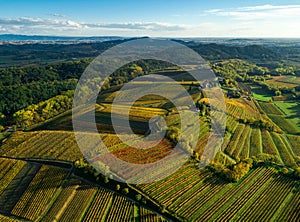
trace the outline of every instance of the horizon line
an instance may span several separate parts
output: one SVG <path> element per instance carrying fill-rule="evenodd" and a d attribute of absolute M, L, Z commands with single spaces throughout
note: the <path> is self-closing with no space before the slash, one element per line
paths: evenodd
<path fill-rule="evenodd" d="M 256 36 L 192 36 L 194 37 L 188 36 L 169 37 L 167 36 L 147 36 L 149 35 L 131 36 L 111 35 L 62 35 L 42 34 L 29 34 L 9 33 L 0 33 L 0 36 L 11 35 L 17 36 L 38 37 L 52 37 L 73 38 L 88 38 L 105 37 L 126 38 L 159 38 L 178 39 L 182 39 L 203 38 L 215 38 L 242 39 L 300 39 L 300 35 L 299 37 L 283 37 L 271 36 L 273 37 L 267 36 L 262 36 L 264 37 Z"/>

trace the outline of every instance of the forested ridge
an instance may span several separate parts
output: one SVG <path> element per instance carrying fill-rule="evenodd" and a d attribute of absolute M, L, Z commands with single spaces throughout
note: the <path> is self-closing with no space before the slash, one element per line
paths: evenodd
<path fill-rule="evenodd" d="M 0 99 L 0 106 L 1 120 L 0 125 L 4 125 L 13 124 L 22 120 L 20 118 L 25 116 L 20 114 L 32 109 L 32 105 L 38 105 L 43 101 L 47 102 L 51 101 L 50 98 L 63 94 L 67 91 L 75 89 L 78 81 L 85 69 L 92 60 L 87 58 L 43 66 L 35 65 L 17 68 L 15 67 L 0 70 L 0 88 L 1 92 Z M 109 77 L 103 89 L 108 89 L 112 86 L 122 84 L 140 75 L 143 75 L 170 65 L 164 62 L 149 60 L 145 60 L 128 64 L 116 70 L 111 77 Z M 28 119 L 26 116 L 26 124 L 21 124 L 24 126 L 28 126 L 38 122 L 37 120 L 42 121 L 49 118 L 33 118 L 34 120 L 30 124 Z M 19 114 L 12 115 L 20 110 Z M 57 97 L 53 99 L 58 103 Z M 69 110 L 72 106 L 67 106 Z M 53 115 L 47 115 L 49 116 L 53 117 Z M 58 114 L 55 110 L 54 113 Z M 65 111 L 65 109 L 59 111 Z"/>
<path fill-rule="evenodd" d="M 77 84 L 77 80 L 80 76 L 89 62 L 89 59 L 82 59 L 74 61 L 45 66 L 37 66 L 37 65 L 19 68 L 12 68 L 0 70 L 0 91 L 2 92 L 0 96 L 0 112 L 9 117 L 15 112 L 29 105 L 38 103 L 60 94 L 65 91 L 70 90 L 74 90 Z"/>

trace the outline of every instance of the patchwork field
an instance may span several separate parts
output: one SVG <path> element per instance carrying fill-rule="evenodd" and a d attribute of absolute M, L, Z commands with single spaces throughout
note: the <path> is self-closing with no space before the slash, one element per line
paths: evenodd
<path fill-rule="evenodd" d="M 268 115 L 273 122 L 278 125 L 281 129 L 290 134 L 299 134 L 300 132 L 300 122 L 299 118 L 300 110 L 300 106 L 298 102 L 291 102 L 286 101 L 282 102 L 259 102 L 260 107 L 262 108 L 264 112 Z"/>
<path fill-rule="evenodd" d="M 300 219 L 296 208 L 291 206 L 299 205 L 299 187 L 295 181 L 275 173 L 274 169 L 261 167 L 254 169 L 242 180 L 234 186 L 225 182 L 220 178 L 215 176 L 208 170 L 199 171 L 193 162 L 189 162 L 174 174 L 161 181 L 137 186 L 139 190 L 154 199 L 169 211 L 173 212 L 180 218 L 185 218 L 189 220 L 204 220 L 208 218 L 215 221 L 232 220 L 278 220 L 282 219 L 290 221 L 296 221 Z M 63 221 L 75 220 L 82 221 L 106 220 L 111 221 L 127 220 L 150 221 L 164 221 L 165 219 L 158 215 L 121 195 L 70 175 L 70 169 L 16 160 L 1 158 L 0 163 L 3 168 L 8 170 L 1 172 L 1 177 L 11 178 L 11 182 L 6 187 L 1 179 L 1 187 L 5 187 L 0 194 L 0 202 L 6 202 L 5 207 L 0 210 L 1 214 L 6 215 L 1 217 L 11 221 L 15 218 L 20 220 Z M 280 195 L 272 195 L 279 190 Z M 19 188 L 14 191 L 14 187 Z M 264 209 L 263 211 L 256 209 Z"/>
<path fill-rule="evenodd" d="M 4 207 L 0 211 L 2 220 L 57 221 L 163 221 L 169 219 L 158 215 L 156 210 L 116 191 L 114 182 L 110 182 L 113 187 L 109 190 L 72 174 L 71 164 L 84 157 L 76 142 L 72 128 L 71 112 L 68 111 L 29 132 L 15 131 L 0 147 L 1 180 L 0 185 L 0 205 Z M 279 172 L 273 167 L 256 166 L 237 183 L 230 183 L 207 169 L 199 169 L 198 163 L 192 159 L 175 173 L 161 181 L 141 185 L 133 186 L 142 195 L 150 199 L 161 208 L 160 212 L 182 221 L 299 221 L 299 186 L 297 181 Z M 299 119 L 298 102 L 268 102 L 272 95 L 267 95 L 259 89 L 254 89 L 254 98 L 260 98 L 258 102 L 244 98 L 234 99 L 226 99 L 226 129 L 223 144 L 213 144 L 220 147 L 214 160 L 228 166 L 248 158 L 256 159 L 261 162 L 264 155 L 269 155 L 277 167 L 295 168 L 299 162 L 300 138 L 297 134 L 299 129 L 295 121 Z M 170 154 L 173 149 L 172 140 L 166 138 L 150 149 L 137 149 L 123 143 L 114 133 L 111 120 L 111 103 L 118 91 L 112 90 L 101 95 L 96 106 L 95 116 L 100 136 L 104 143 L 115 156 L 125 161 L 137 164 L 152 163 Z M 151 95 L 138 100 L 130 110 L 129 119 L 131 128 L 139 135 L 144 135 L 149 129 L 149 120 L 154 116 L 163 116 L 168 126 L 181 127 L 179 111 L 173 108 L 169 101 Z M 194 150 L 201 157 L 210 136 L 211 120 L 210 116 L 200 116 L 199 120 L 200 128 L 198 141 Z M 117 165 L 111 164 L 110 169 L 113 177 L 129 171 L 143 182 L 144 173 L 134 168 L 121 168 Z M 176 164 L 176 158 L 166 158 L 166 167 L 153 167 L 151 178 L 163 174 Z M 129 117 L 123 114 L 129 104 L 116 105 L 115 113 L 122 122 Z M 98 155 L 89 160 L 98 161 L 104 158 L 107 163 L 113 161 L 108 156 Z M 201 96 L 198 89 L 190 88 L 195 102 Z M 183 131 L 194 137 L 193 127 L 184 126 Z M 191 111 L 186 106 L 183 115 L 189 115 Z M 47 164 L 47 160 L 58 162 L 56 166 Z M 203 97 L 201 101 L 207 105 L 210 101 Z M 126 140 L 133 142 L 132 136 L 127 135 Z M 188 90 L 192 82 L 183 86 Z M 208 111 L 214 115 L 218 111 Z M 21 160 L 3 158 L 21 158 Z M 178 74 L 178 79 L 184 75 Z M 58 164 L 65 164 L 64 168 Z M 142 148 L 145 144 L 139 144 Z"/>
<path fill-rule="evenodd" d="M 273 85 L 281 87 L 295 87 L 299 85 L 300 85 L 300 78 L 295 76 L 286 76 L 282 75 L 284 76 L 273 76 L 271 80 L 267 80 L 266 82 L 271 85 Z"/>
<path fill-rule="evenodd" d="M 181 217 L 192 221 L 196 220 L 205 221 L 209 218 L 210 221 L 245 220 L 245 221 L 254 220 L 268 221 L 283 217 L 291 221 L 297 221 L 300 215 L 296 213 L 297 209 L 294 205 L 291 210 L 291 214 L 287 215 L 284 209 L 292 207 L 288 204 L 292 201 L 297 205 L 294 198 L 299 197 L 299 187 L 297 187 L 295 181 L 279 176 L 274 176 L 273 169 L 261 168 L 255 169 L 246 177 L 235 186 L 227 184 L 219 178 L 214 176 L 204 169 L 200 174 L 193 164 L 187 164 L 174 174 L 160 182 L 147 184 L 138 186 L 139 189 L 157 200 L 163 205 Z M 280 191 L 280 195 L 273 196 L 275 191 Z"/>
<path fill-rule="evenodd" d="M 1 184 L 0 203 L 4 207 L 0 209 L 0 219 L 3 221 L 56 221 L 94 221 L 99 220 L 118 221 L 122 220 L 133 221 L 165 221 L 164 218 L 119 194 L 103 188 L 91 183 L 84 182 L 82 179 L 71 176 L 71 169 L 67 169 L 58 167 L 10 159 L 0 158 L 1 167 L 8 170 L 1 171 Z M 2 180 L 5 178 L 12 178 L 9 180 Z"/>
<path fill-rule="evenodd" d="M 200 171 L 192 162 L 187 164 L 174 174 L 162 181 L 138 186 L 141 192 L 145 193 L 179 217 L 191 220 L 202 220 L 209 217 L 213 220 L 219 221 L 231 219 L 236 220 L 254 218 L 258 220 L 267 220 L 283 218 L 287 220 L 299 220 L 299 215 L 288 203 L 299 204 L 296 182 L 287 178 L 278 175 L 274 177 L 273 169 L 259 168 L 255 169 L 236 185 L 232 186 L 206 170 Z M 68 221 L 70 217 L 79 220 L 111 220 L 123 218 L 146 218 L 150 221 L 159 221 L 164 220 L 150 211 L 138 206 L 125 198 L 105 189 L 81 181 L 75 178 L 68 179 L 68 170 L 44 165 L 31 164 L 31 170 L 27 170 L 21 173 L 27 175 L 27 189 L 22 188 L 5 209 L 4 215 L 12 214 L 18 218 L 33 220 L 41 217 L 43 221 L 51 221 L 55 220 Z M 296 156 L 294 144 L 298 144 L 299 137 L 295 136 L 288 136 L 251 127 L 229 118 L 235 127 L 232 127 L 232 135 L 228 134 L 227 143 L 224 147 L 224 153 L 220 151 L 216 158 L 225 164 L 233 164 L 237 158 L 245 158 L 265 153 L 277 156 L 279 164 L 295 165 Z M 38 131 L 40 132 L 15 133 L 1 147 L 1 155 L 14 157 L 54 159 L 70 161 L 80 158 L 81 154 L 76 144 L 75 139 L 71 132 L 55 131 Z M 4 173 L 9 184 L 0 184 L 4 194 L 0 197 L 11 195 L 12 186 L 17 183 L 21 169 L 30 164 L 23 161 L 0 159 L 7 165 L 6 169 L 12 169 L 10 174 Z M 111 151 L 128 161 L 132 159 L 136 161 L 137 153 L 128 154 L 128 147 L 124 147 L 114 134 L 105 134 L 101 136 L 106 144 L 111 144 Z M 25 205 L 31 197 L 39 197 L 38 194 L 44 196 L 37 208 L 34 200 L 30 206 Z M 164 148 L 167 152 L 172 146 L 158 146 L 153 152 L 162 154 Z M 140 159 L 155 158 L 161 157 L 147 152 Z M 274 200 L 273 190 L 285 190 Z M 52 173 L 58 178 L 47 182 L 46 176 Z M 204 140 L 209 128 L 203 127 L 202 135 Z M 39 193 L 39 187 L 47 189 L 47 193 Z M 113 206 L 122 206 L 122 214 L 118 213 L 118 208 Z M 256 209 L 263 209 L 269 213 L 265 214 Z M 49 200 L 55 196 L 55 201 L 47 204 Z M 42 140 L 48 142 L 43 145 L 37 142 Z M 69 147 L 70 151 L 66 152 L 65 147 Z M 13 145 L 14 149 L 8 149 Z M 54 152 L 46 152 L 52 149 Z"/>

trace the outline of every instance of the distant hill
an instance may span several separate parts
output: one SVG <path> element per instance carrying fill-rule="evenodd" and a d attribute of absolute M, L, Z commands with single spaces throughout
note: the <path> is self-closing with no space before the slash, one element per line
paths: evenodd
<path fill-rule="evenodd" d="M 0 41 L 23 42 L 21 41 L 30 42 L 79 42 L 96 42 L 94 41 L 100 42 L 112 40 L 124 39 L 123 37 L 115 36 L 98 36 L 84 37 L 76 36 L 78 37 L 62 36 L 53 36 L 33 35 L 23 35 L 7 34 L 3 34 L 1 35 L 0 36 Z"/>
<path fill-rule="evenodd" d="M 47 41 L 43 42 L 22 41 L 18 42 L 3 42 L 0 45 L 0 67 L 21 66 L 33 64 L 42 65 L 60 61 L 72 60 L 82 58 L 93 58 L 97 56 L 102 52 L 107 49 L 113 46 L 124 42 L 130 40 L 130 39 L 121 38 L 113 40 L 103 40 L 104 41 L 86 42 L 71 41 L 65 42 L 59 42 L 61 41 L 51 42 Z"/>
<path fill-rule="evenodd" d="M 72 60 L 86 57 L 93 58 L 97 56 L 105 50 L 115 45 L 134 39 L 146 38 L 148 37 L 129 38 L 114 36 L 76 37 L 42 36 L 13 35 L 7 34 L 5 35 L 0 35 L 0 67 L 17 66 L 21 66 L 31 64 L 46 64 L 58 61 Z M 212 62 L 229 59 L 243 59 L 256 64 L 268 64 L 282 62 L 282 61 L 300 63 L 300 49 L 297 45 L 297 40 L 291 46 L 286 42 L 294 42 L 291 40 L 283 40 L 287 43 L 277 47 L 265 44 L 230 44 L 223 42 L 227 39 L 220 39 L 216 42 L 202 42 L 190 39 L 173 39 L 171 40 L 185 45 L 195 50 L 205 59 Z M 234 42 L 245 41 L 244 39 L 235 39 Z"/>
<path fill-rule="evenodd" d="M 266 60 L 268 61 L 272 61 L 276 60 L 277 61 L 283 59 L 283 58 L 280 54 L 269 48 L 259 45 L 234 46 L 217 44 L 215 43 L 211 43 L 209 44 L 199 44 L 191 45 L 192 48 L 205 58 L 209 60 L 218 60 L 231 59 L 235 58 L 248 60 L 250 61 L 254 61 L 258 60 L 262 61 Z"/>

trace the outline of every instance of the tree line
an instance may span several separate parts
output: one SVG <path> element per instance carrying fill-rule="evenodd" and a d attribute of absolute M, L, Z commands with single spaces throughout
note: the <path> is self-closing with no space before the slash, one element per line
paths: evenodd
<path fill-rule="evenodd" d="M 7 118 L 8 123 L 11 122 L 11 117 L 13 113 L 30 105 L 39 103 L 39 102 L 43 101 L 60 94 L 65 91 L 70 90 L 74 90 L 77 84 L 77 79 L 67 79 L 69 80 L 60 81 L 56 80 L 52 82 L 33 82 L 28 84 L 7 86 L 0 87 L 1 94 L 0 95 L 0 113 L 3 113 Z"/>
<path fill-rule="evenodd" d="M 229 182 L 237 182 L 241 179 L 253 168 L 263 166 L 272 167 L 277 170 L 277 172 L 296 180 L 300 180 L 300 167 L 291 168 L 287 168 L 284 166 L 278 165 L 278 158 L 276 155 L 266 154 L 264 153 L 257 156 L 253 156 L 250 158 L 242 159 L 244 160 L 237 159 L 237 163 L 227 166 L 221 163 L 213 161 L 207 167 L 216 174 L 224 179 Z"/>
<path fill-rule="evenodd" d="M 75 91 L 71 90 L 66 92 L 65 91 L 62 95 L 58 95 L 52 98 L 45 101 L 39 102 L 41 103 L 31 105 L 25 108 L 20 110 L 13 114 L 13 117 L 17 127 L 22 127 L 20 128 L 25 129 L 35 124 L 42 122 L 58 115 L 72 108 L 72 100 L 74 92 Z"/>

